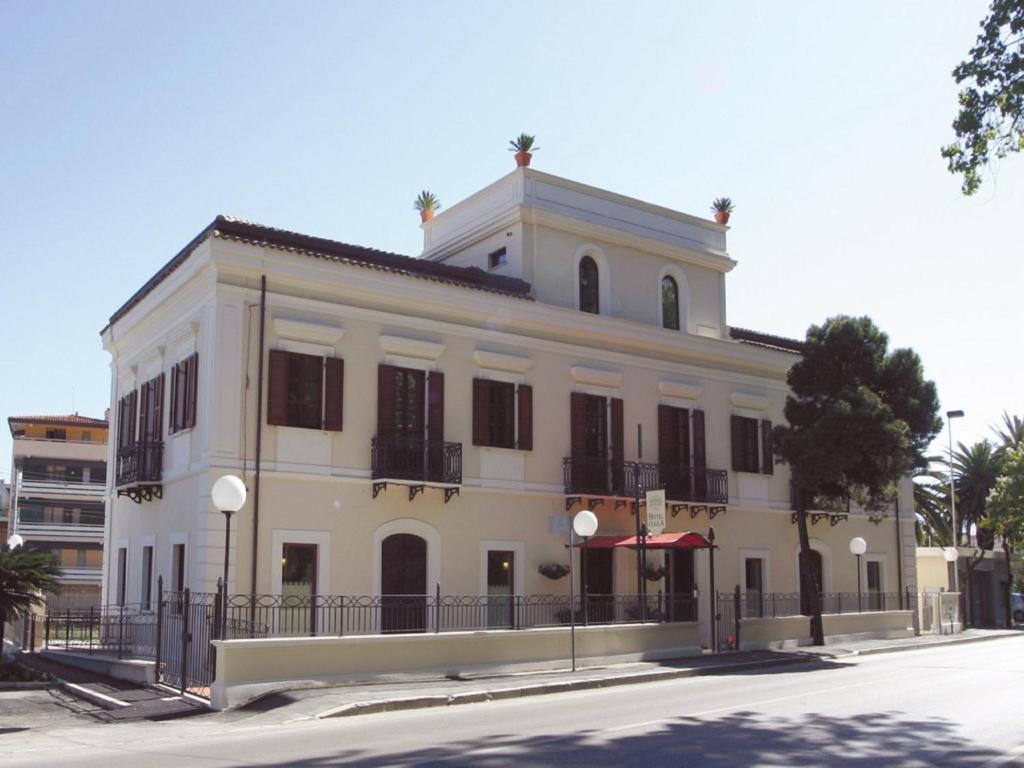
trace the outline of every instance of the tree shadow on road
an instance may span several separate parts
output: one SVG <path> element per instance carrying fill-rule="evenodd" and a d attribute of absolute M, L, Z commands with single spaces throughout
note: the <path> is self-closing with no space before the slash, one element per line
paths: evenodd
<path fill-rule="evenodd" d="M 494 768 L 509 766 L 613 766 L 737 768 L 741 766 L 834 766 L 840 768 L 918 768 L 926 765 L 947 768 L 977 768 L 1002 754 L 967 742 L 956 732 L 956 723 L 942 718 L 921 719 L 898 712 L 881 712 L 845 718 L 818 715 L 768 716 L 753 712 L 739 712 L 711 720 L 686 717 L 671 718 L 640 735 L 631 735 L 628 730 L 604 734 L 600 729 L 561 735 L 530 738 L 498 732 L 487 738 L 457 741 L 443 746 L 377 756 L 346 749 L 334 755 L 288 763 L 309 768 L 334 765 L 393 766 L 461 765 Z"/>

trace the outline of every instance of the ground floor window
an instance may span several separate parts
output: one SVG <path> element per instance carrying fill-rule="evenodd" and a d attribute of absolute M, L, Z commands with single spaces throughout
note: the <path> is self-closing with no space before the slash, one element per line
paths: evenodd
<path fill-rule="evenodd" d="M 117 553 L 117 575 L 116 598 L 117 605 L 121 606 L 125 605 L 126 599 L 127 571 L 127 547 L 119 547 Z"/>
<path fill-rule="evenodd" d="M 279 631 L 283 634 L 314 634 L 316 630 L 316 608 L 318 549 L 315 543 L 283 543 L 281 565 L 282 572 L 281 591 L 281 607 L 279 619 Z"/>
<path fill-rule="evenodd" d="M 883 596 L 881 562 L 877 560 L 868 560 L 865 564 L 866 568 L 867 596 L 869 610 L 881 610 Z"/>
<path fill-rule="evenodd" d="M 142 564 L 141 605 L 141 609 L 147 611 L 151 609 L 152 595 L 152 576 L 153 546 L 144 546 L 142 550 Z"/>
<path fill-rule="evenodd" d="M 515 552 L 510 550 L 489 550 L 487 554 L 487 602 L 488 626 L 494 628 L 515 628 L 515 608 L 514 604 L 515 582 Z"/>
<path fill-rule="evenodd" d="M 745 574 L 745 588 L 746 618 L 759 618 L 763 616 L 764 574 L 764 560 L 759 557 L 747 557 L 744 564 Z"/>

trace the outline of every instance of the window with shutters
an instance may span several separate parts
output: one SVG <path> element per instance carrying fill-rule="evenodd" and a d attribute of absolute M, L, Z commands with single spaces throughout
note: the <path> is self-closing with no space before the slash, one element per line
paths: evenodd
<path fill-rule="evenodd" d="M 733 469 L 737 471 L 768 474 L 773 474 L 774 462 L 771 444 L 771 435 L 772 425 L 771 420 L 732 415 L 732 449 Z"/>
<path fill-rule="evenodd" d="M 195 427 L 196 417 L 198 375 L 198 353 L 194 353 L 188 357 L 172 366 L 170 377 L 171 386 L 169 432 L 172 434 Z"/>
<path fill-rule="evenodd" d="M 532 450 L 532 387 L 528 385 L 482 379 L 473 379 L 473 441 L 475 445 L 526 450 Z"/>
<path fill-rule="evenodd" d="M 124 449 L 134 444 L 136 440 L 136 413 L 137 391 L 133 391 L 119 399 L 118 408 L 118 420 L 117 443 L 118 449 Z"/>
<path fill-rule="evenodd" d="M 143 384 L 140 389 L 139 430 L 138 437 L 140 442 L 144 444 L 151 444 L 162 440 L 163 422 L 164 373 L 157 376 Z"/>
<path fill-rule="evenodd" d="M 268 397 L 268 424 L 331 431 L 342 431 L 343 379 L 343 362 L 340 358 L 325 357 L 279 350 L 270 350 Z"/>

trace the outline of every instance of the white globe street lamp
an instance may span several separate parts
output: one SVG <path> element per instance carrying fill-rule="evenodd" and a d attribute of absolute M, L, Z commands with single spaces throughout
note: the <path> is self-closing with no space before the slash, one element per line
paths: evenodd
<path fill-rule="evenodd" d="M 857 560 L 857 574 L 858 596 L 858 612 L 862 611 L 862 596 L 861 557 L 866 552 L 867 544 L 865 540 L 861 537 L 855 537 L 850 540 L 849 546 L 850 552 L 856 556 Z"/>
<path fill-rule="evenodd" d="M 12 534 L 7 540 L 7 544 L 10 550 L 13 550 L 24 545 L 24 540 L 22 536 L 18 534 Z"/>
<path fill-rule="evenodd" d="M 227 596 L 229 557 L 230 529 L 231 515 L 241 509 L 246 500 L 247 492 L 244 482 L 235 475 L 224 475 L 214 483 L 211 493 L 212 502 L 216 508 L 224 514 L 226 523 L 225 534 L 224 567 L 223 580 L 225 601 Z"/>
<path fill-rule="evenodd" d="M 576 672 L 575 639 L 575 594 L 573 581 L 575 540 L 576 534 L 584 540 L 584 547 L 588 539 L 594 535 L 598 528 L 598 520 L 595 514 L 590 510 L 582 510 L 575 515 L 570 528 L 569 567 L 570 591 L 570 600 L 569 607 L 571 634 L 571 655 L 572 671 Z"/>
<path fill-rule="evenodd" d="M 956 592 L 958 586 L 957 581 L 957 577 L 959 553 L 957 547 L 951 546 L 943 549 L 943 556 L 946 562 L 952 566 L 951 591 Z"/>

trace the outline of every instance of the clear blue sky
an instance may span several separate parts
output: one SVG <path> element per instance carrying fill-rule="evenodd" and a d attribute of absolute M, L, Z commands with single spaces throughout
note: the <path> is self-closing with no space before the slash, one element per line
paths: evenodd
<path fill-rule="evenodd" d="M 956 437 L 969 440 L 985 437 L 1004 409 L 1024 414 L 1020 292 L 1024 204 L 1024 155 L 1008 159 L 975 199 L 964 199 L 939 154 L 955 114 L 956 89 L 949 72 L 971 46 L 987 4 L 979 0 L 843 3 L 570 3 L 379 3 L 17 2 L 0 3 L 0 115 L 0 257 L 5 353 L 0 359 L 0 414 L 71 411 L 100 416 L 108 403 L 109 366 L 98 335 L 112 311 L 219 212 L 299 231 L 416 255 L 422 242 L 411 200 L 424 187 L 453 203 L 511 169 L 506 140 L 522 131 L 538 134 L 537 168 L 702 216 L 714 196 L 729 195 L 737 202 L 728 247 L 740 264 L 727 280 L 731 324 L 800 337 L 808 325 L 840 312 L 871 315 L 898 345 L 917 349 L 946 406 L 967 410 Z M 9 431 L 0 432 L 0 477 L 8 473 Z"/>

